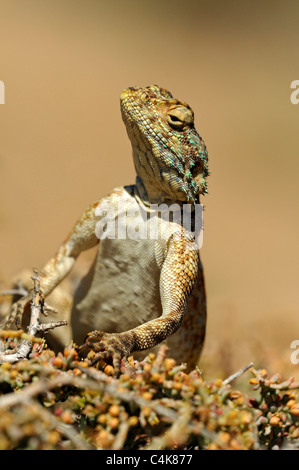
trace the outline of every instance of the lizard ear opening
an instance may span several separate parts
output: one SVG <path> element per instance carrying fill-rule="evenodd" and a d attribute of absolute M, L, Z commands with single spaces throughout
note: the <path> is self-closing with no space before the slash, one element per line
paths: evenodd
<path fill-rule="evenodd" d="M 191 169 L 191 173 L 193 177 L 197 177 L 199 173 L 203 172 L 202 171 L 202 162 L 196 162 L 196 163 L 192 165 Z"/>

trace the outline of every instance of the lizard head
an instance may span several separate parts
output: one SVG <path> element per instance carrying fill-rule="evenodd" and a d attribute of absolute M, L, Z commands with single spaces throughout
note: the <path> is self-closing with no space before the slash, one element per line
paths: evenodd
<path fill-rule="evenodd" d="M 121 106 L 122 116 L 132 145 L 134 162 L 138 178 L 142 182 L 150 201 L 155 202 L 168 199 L 194 204 L 199 201 L 199 195 L 207 192 L 206 178 L 208 174 L 208 155 L 206 146 L 194 127 L 194 113 L 188 104 L 183 101 L 174 98 L 168 90 L 155 86 L 149 86 L 144 88 L 130 87 L 124 90 L 121 95 Z"/>

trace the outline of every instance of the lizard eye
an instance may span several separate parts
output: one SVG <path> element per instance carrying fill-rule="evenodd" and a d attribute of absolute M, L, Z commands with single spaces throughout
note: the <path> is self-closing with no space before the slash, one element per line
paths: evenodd
<path fill-rule="evenodd" d="M 186 126 L 190 126 L 193 122 L 193 114 L 189 109 L 182 106 L 177 106 L 177 107 L 170 109 L 167 114 L 167 121 L 170 127 L 176 130 L 183 130 Z"/>
<path fill-rule="evenodd" d="M 176 130 L 182 129 L 184 126 L 184 122 L 183 122 L 176 116 L 175 116 L 168 114 L 167 117 L 167 121 L 170 126 L 171 127 Z"/>

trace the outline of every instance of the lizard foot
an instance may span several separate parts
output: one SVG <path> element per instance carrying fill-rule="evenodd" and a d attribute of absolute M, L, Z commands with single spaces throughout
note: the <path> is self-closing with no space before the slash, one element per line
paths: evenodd
<path fill-rule="evenodd" d="M 20 329 L 22 320 L 23 313 L 27 305 L 31 300 L 31 295 L 28 295 L 23 297 L 12 305 L 11 310 L 9 314 L 3 322 L 2 322 L 0 327 L 4 329 L 8 329 L 13 326 L 14 323 L 18 329 Z"/>
<path fill-rule="evenodd" d="M 118 376 L 120 372 L 121 361 L 123 360 L 126 367 L 129 367 L 127 359 L 131 352 L 131 345 L 129 339 L 125 333 L 108 333 L 96 330 L 91 332 L 86 336 L 84 344 L 78 347 L 79 354 L 92 350 L 96 353 L 96 357 L 92 360 L 92 365 L 94 365 L 101 360 L 105 360 L 111 357 L 114 369 L 114 375 Z"/>

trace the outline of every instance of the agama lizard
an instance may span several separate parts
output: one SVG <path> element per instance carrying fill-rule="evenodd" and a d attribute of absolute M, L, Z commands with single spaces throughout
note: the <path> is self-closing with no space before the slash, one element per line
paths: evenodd
<path fill-rule="evenodd" d="M 164 221 L 161 213 L 157 213 L 159 234 L 166 228 L 167 235 L 163 237 L 147 237 L 139 238 L 99 236 L 105 232 L 107 208 L 113 210 L 114 221 L 119 221 L 127 211 L 135 213 L 135 218 L 123 218 L 126 222 L 134 220 L 134 224 L 147 229 L 153 208 L 163 203 L 167 210 L 174 202 L 182 210 L 186 203 L 191 209 L 192 227 L 194 223 L 195 206 L 199 203 L 199 195 L 206 193 L 206 178 L 208 174 L 208 154 L 204 143 L 194 127 L 194 114 L 190 106 L 183 101 L 174 98 L 170 92 L 157 86 L 149 86 L 144 88 L 132 87 L 125 89 L 121 95 L 121 112 L 133 150 L 133 157 L 137 176 L 135 184 L 114 189 L 109 195 L 91 205 L 82 215 L 57 253 L 42 269 L 41 285 L 44 296 L 48 295 L 71 270 L 79 253 L 98 244 L 97 256 L 89 272 L 82 280 L 75 294 L 71 317 L 72 338 L 81 345 L 87 335 L 83 348 L 91 348 L 102 357 L 112 356 L 116 371 L 122 358 L 126 359 L 132 352 L 147 350 L 166 340 L 170 355 L 180 362 L 186 362 L 190 368 L 196 366 L 203 344 L 206 325 L 206 301 L 203 272 L 193 228 L 186 228 L 175 220 Z M 8 327 L 15 323 L 18 315 L 30 301 L 30 294 L 13 305 L 11 313 L 4 326 Z"/>

